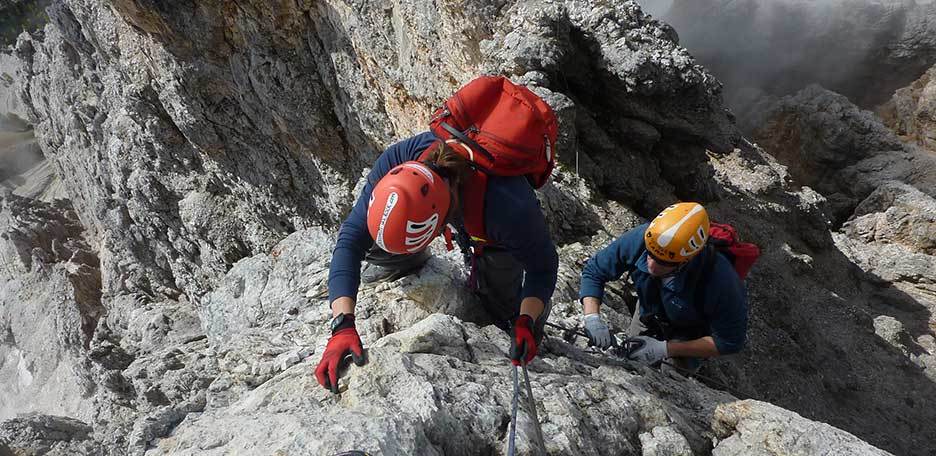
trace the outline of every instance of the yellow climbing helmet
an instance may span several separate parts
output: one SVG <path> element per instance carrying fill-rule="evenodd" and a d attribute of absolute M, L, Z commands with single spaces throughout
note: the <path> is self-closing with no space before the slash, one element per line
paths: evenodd
<path fill-rule="evenodd" d="M 656 216 L 645 231 L 644 242 L 647 249 L 655 258 L 672 263 L 684 263 L 688 261 L 700 252 L 704 246 L 708 238 L 710 223 L 707 213 L 703 206 L 697 203 L 685 202 L 669 206 Z"/>

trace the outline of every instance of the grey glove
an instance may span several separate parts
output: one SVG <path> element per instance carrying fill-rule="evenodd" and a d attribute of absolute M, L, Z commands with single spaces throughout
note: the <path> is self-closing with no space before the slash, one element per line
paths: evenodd
<path fill-rule="evenodd" d="M 602 349 L 606 349 L 611 346 L 612 341 L 608 326 L 604 322 L 601 317 L 600 313 L 592 313 L 583 316 L 586 332 L 589 336 L 589 340 L 591 344 Z"/>
<path fill-rule="evenodd" d="M 628 359 L 650 365 L 654 364 L 668 357 L 667 342 L 646 336 L 638 336 L 625 340 L 624 344 L 628 351 L 627 356 Z"/>

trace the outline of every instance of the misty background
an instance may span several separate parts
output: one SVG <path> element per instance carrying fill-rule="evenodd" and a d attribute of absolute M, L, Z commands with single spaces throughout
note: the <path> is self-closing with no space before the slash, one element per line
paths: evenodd
<path fill-rule="evenodd" d="M 758 107 L 768 98 L 792 94 L 811 84 L 817 84 L 846 96 L 862 108 L 873 110 L 890 99 L 896 89 L 909 85 L 936 62 L 936 38 L 929 32 L 936 21 L 936 2 L 932 0 L 638 0 L 645 11 L 673 26 L 679 35 L 681 45 L 687 49 L 724 84 L 725 101 L 736 115 L 742 128 L 749 133 L 756 125 Z"/>
<path fill-rule="evenodd" d="M 24 31 L 33 32 L 41 29 L 48 20 L 45 10 L 52 0 L 0 0 L 0 189 L 7 188 L 15 193 L 32 192 L 44 185 L 52 178 L 52 174 L 44 162 L 44 157 L 34 135 L 32 127 L 25 119 L 26 115 L 17 95 L 19 85 L 17 79 L 18 61 L 12 56 L 17 37 Z"/>

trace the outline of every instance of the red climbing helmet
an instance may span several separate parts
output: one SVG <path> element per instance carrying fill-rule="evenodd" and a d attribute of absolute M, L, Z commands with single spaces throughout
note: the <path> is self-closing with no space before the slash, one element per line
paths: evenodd
<path fill-rule="evenodd" d="M 369 233 L 379 247 L 388 253 L 401 254 L 410 254 L 424 250 L 429 244 L 443 229 L 450 204 L 450 197 L 448 185 L 439 174 L 426 165 L 416 161 L 408 161 L 397 166 L 389 171 L 374 187 L 368 207 L 367 222 Z"/>

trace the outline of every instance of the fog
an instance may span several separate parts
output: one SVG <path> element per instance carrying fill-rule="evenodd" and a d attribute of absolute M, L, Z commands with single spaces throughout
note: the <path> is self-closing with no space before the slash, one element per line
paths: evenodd
<path fill-rule="evenodd" d="M 936 3 L 931 0 L 643 0 L 641 4 L 647 12 L 673 26 L 679 34 L 681 44 L 724 83 L 726 100 L 735 111 L 743 111 L 743 105 L 758 94 L 783 95 L 792 93 L 814 82 L 844 94 L 863 107 L 871 108 L 886 101 L 896 89 L 908 85 L 936 62 Z"/>

